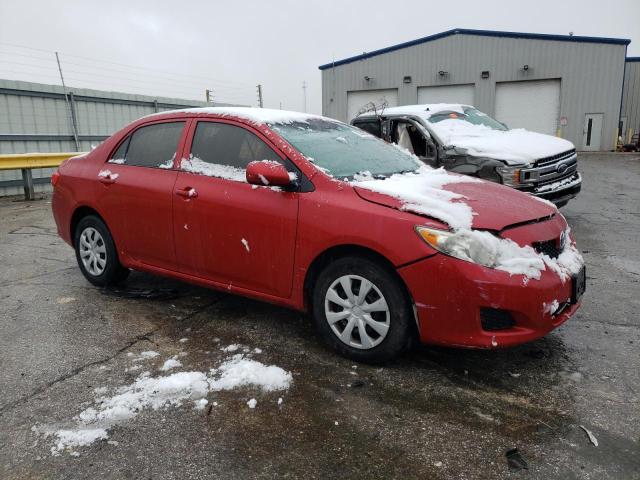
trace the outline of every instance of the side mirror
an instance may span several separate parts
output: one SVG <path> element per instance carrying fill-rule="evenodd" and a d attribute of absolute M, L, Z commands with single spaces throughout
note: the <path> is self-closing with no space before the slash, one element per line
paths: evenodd
<path fill-rule="evenodd" d="M 260 161 L 254 161 L 248 164 L 246 168 L 246 179 L 249 184 L 264 186 L 279 186 L 284 187 L 289 186 L 292 182 L 289 173 L 283 165 L 275 161 L 264 160 Z"/>

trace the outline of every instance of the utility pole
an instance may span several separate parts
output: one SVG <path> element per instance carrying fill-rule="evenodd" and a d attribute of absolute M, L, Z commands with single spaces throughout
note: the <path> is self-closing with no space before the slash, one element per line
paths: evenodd
<path fill-rule="evenodd" d="M 66 88 L 59 58 L 58 52 L 55 52 L 56 59 L 63 89 L 64 96 L 70 113 L 72 130 L 76 151 L 80 150 L 79 140 L 77 130 L 75 114 L 73 104 L 69 99 Z"/>
<path fill-rule="evenodd" d="M 257 84 L 258 103 L 259 108 L 263 108 L 263 104 L 262 87 L 260 83 L 258 86 Z"/>
<path fill-rule="evenodd" d="M 304 111 L 306 114 L 307 110 L 307 99 L 306 90 L 307 88 L 306 81 L 303 80 L 302 86 L 303 92 L 303 99 Z"/>
<path fill-rule="evenodd" d="M 213 91 L 209 89 L 206 89 L 205 93 L 206 95 L 206 103 L 209 104 L 213 103 Z"/>

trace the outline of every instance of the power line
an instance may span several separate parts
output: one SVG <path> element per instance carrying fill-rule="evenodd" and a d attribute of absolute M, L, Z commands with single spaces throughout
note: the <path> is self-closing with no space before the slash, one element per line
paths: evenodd
<path fill-rule="evenodd" d="M 92 58 L 61 52 L 61 57 L 63 53 L 65 57 L 70 57 L 96 63 L 101 63 L 148 71 L 160 73 L 171 76 L 179 76 L 181 75 L 174 72 L 148 67 L 143 67 L 135 65 Z M 248 87 L 253 87 L 248 83 L 217 79 L 207 76 L 195 75 L 191 75 L 192 78 L 197 78 L 211 82 L 232 84 L 233 85 L 244 85 Z M 11 46 L 9 47 L 19 48 L 53 54 L 53 51 L 4 42 L 0 42 L 0 45 Z M 67 62 L 65 59 L 63 63 Z"/>

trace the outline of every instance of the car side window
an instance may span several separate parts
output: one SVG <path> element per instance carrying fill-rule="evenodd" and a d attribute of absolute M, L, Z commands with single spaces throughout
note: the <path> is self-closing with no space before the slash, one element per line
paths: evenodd
<path fill-rule="evenodd" d="M 355 126 L 375 136 L 380 138 L 382 135 L 380 121 L 376 119 L 376 120 L 358 122 L 354 122 L 354 126 Z"/>
<path fill-rule="evenodd" d="M 245 171 L 248 164 L 253 161 L 268 160 L 282 163 L 280 156 L 257 136 L 253 133 L 241 127 L 224 123 L 208 122 L 198 122 L 193 139 L 190 158 L 181 162 L 181 169 L 189 172 L 238 181 L 246 182 Z"/>
<path fill-rule="evenodd" d="M 113 154 L 109 162 L 110 163 L 122 164 L 125 163 L 125 158 L 127 150 L 131 137 L 132 136 L 128 136 L 120 145 L 116 151 Z"/>
<path fill-rule="evenodd" d="M 126 140 L 120 146 L 112 156 L 111 163 L 123 163 L 127 165 L 155 168 L 172 168 L 173 161 L 184 126 L 186 122 L 170 122 L 146 126 L 138 129 Z"/>

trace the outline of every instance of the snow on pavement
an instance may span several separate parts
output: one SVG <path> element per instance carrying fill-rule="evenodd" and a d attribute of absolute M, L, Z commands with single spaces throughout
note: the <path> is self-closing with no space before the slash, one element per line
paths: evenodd
<path fill-rule="evenodd" d="M 197 371 L 187 371 L 177 372 L 164 376 L 153 376 L 147 371 L 139 375 L 133 383 L 116 388 L 111 396 L 107 395 L 107 387 L 99 387 L 94 390 L 97 396 L 93 404 L 74 417 L 74 425 L 66 428 L 55 428 L 43 426 L 31 427 L 34 432 L 54 437 L 54 444 L 51 448 L 52 455 L 59 455 L 65 451 L 73 455 L 79 455 L 74 449 L 90 445 L 96 441 L 108 439 L 110 430 L 113 426 L 124 423 L 132 419 L 145 409 L 156 410 L 164 410 L 190 403 L 197 410 L 203 410 L 209 401 L 206 397 L 213 392 L 236 389 L 241 387 L 256 388 L 264 392 L 282 391 L 289 388 L 293 379 L 292 374 L 275 365 L 267 365 L 247 357 L 243 354 L 236 354 L 226 360 L 216 368 L 212 368 L 208 373 Z M 181 366 L 175 356 L 166 361 L 161 370 L 167 370 Z M 248 402 L 249 408 L 254 408 L 258 401 L 253 399 Z"/>

